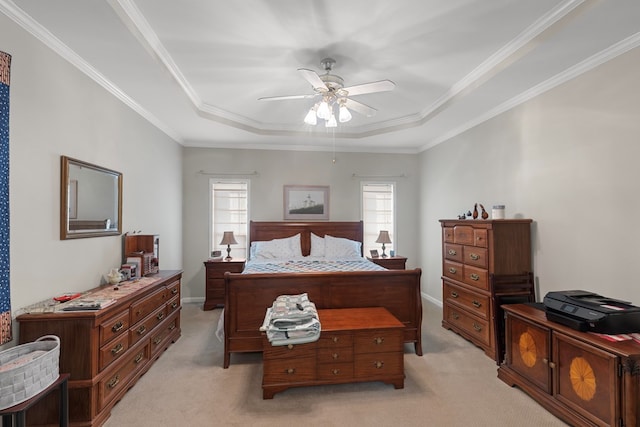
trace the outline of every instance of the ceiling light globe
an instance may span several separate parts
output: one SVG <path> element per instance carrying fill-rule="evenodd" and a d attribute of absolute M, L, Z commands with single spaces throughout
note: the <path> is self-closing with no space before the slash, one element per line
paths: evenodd
<path fill-rule="evenodd" d="M 337 122 L 335 116 L 336 115 L 331 114 L 329 120 L 327 121 L 325 126 L 328 128 L 333 128 L 337 127 Z"/>
<path fill-rule="evenodd" d="M 319 106 L 317 110 L 317 117 L 325 120 L 329 120 L 331 114 L 328 103 L 326 101 L 322 101 Z"/>
<path fill-rule="evenodd" d="M 316 110 L 315 112 L 314 108 L 311 108 L 305 117 L 304 122 L 307 124 L 312 125 L 316 125 L 317 123 Z"/>
<path fill-rule="evenodd" d="M 342 124 L 343 123 L 350 121 L 352 118 L 352 116 L 348 109 L 343 105 L 341 105 L 339 109 L 339 120 Z"/>

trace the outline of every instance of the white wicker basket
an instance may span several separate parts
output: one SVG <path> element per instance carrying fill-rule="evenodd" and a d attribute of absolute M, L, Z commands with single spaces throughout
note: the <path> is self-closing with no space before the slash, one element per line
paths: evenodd
<path fill-rule="evenodd" d="M 36 395 L 54 382 L 59 375 L 60 338 L 54 335 L 45 335 L 33 342 L 20 345 L 0 352 L 0 409 L 5 409 L 25 401 Z"/>

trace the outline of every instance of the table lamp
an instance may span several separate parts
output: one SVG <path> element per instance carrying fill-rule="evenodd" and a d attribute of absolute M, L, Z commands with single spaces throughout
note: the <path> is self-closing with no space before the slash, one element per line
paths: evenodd
<path fill-rule="evenodd" d="M 231 244 L 237 244 L 237 242 L 234 237 L 233 231 L 225 231 L 223 235 L 222 241 L 219 243 L 222 245 L 227 245 L 227 255 L 226 260 L 231 260 L 232 258 L 230 255 L 231 248 L 230 247 Z"/>
<path fill-rule="evenodd" d="M 384 230 L 381 230 L 378 237 L 376 241 L 376 243 L 382 243 L 382 255 L 381 255 L 383 258 L 387 256 L 385 252 L 385 244 L 387 243 L 391 243 L 391 242 L 388 231 Z"/>

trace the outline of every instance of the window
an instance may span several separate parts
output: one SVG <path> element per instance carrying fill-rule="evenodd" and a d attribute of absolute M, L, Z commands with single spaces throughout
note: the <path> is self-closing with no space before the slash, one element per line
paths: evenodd
<path fill-rule="evenodd" d="M 380 255 L 382 255 L 381 247 L 383 245 L 375 242 L 381 230 L 388 230 L 392 243 L 385 244 L 385 251 L 386 255 L 390 255 L 389 251 L 396 247 L 395 218 L 395 198 L 394 193 L 395 187 L 395 183 L 371 183 L 363 182 L 361 186 L 362 200 L 362 217 L 364 225 L 364 236 L 363 249 L 365 256 L 369 255 L 371 249 L 377 249 Z"/>
<path fill-rule="evenodd" d="M 240 180 L 230 180 L 210 179 L 210 186 L 211 212 L 211 220 L 210 245 L 211 251 L 218 250 L 222 250 L 222 256 L 226 258 L 226 245 L 220 245 L 224 231 L 233 231 L 237 245 L 231 245 L 231 257 L 246 258 L 247 252 L 248 220 L 248 198 L 249 182 Z"/>

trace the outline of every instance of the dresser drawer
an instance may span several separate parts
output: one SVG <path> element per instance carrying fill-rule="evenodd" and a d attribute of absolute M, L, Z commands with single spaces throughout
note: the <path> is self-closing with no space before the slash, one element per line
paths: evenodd
<path fill-rule="evenodd" d="M 280 346 L 273 346 L 265 337 L 263 340 L 263 359 L 296 358 L 300 357 L 315 356 L 316 347 L 316 343 L 292 344 Z"/>
<path fill-rule="evenodd" d="M 490 305 L 488 296 L 469 291 L 445 281 L 443 284 L 443 297 L 445 301 L 453 304 L 458 305 L 466 310 L 475 314 L 485 319 L 490 319 Z"/>
<path fill-rule="evenodd" d="M 169 315 L 174 312 L 178 309 L 180 308 L 180 297 L 181 296 L 177 295 L 176 296 L 170 299 L 167 304 L 167 314 Z"/>
<path fill-rule="evenodd" d="M 488 266 L 488 252 L 486 248 L 482 248 L 470 246 L 463 246 L 463 254 L 464 264 L 471 265 L 486 269 Z"/>
<path fill-rule="evenodd" d="M 443 275 L 452 279 L 460 281 L 464 281 L 464 269 L 463 264 L 451 261 L 445 260 L 443 264 Z"/>
<path fill-rule="evenodd" d="M 353 343 L 353 336 L 351 333 L 329 332 L 325 332 L 323 331 L 317 343 L 319 348 L 325 348 L 330 349 L 344 347 L 352 347 Z"/>
<path fill-rule="evenodd" d="M 99 327 L 100 345 L 101 347 L 116 337 L 125 333 L 129 327 L 129 311 L 128 310 L 119 313 L 115 316 L 101 323 Z"/>
<path fill-rule="evenodd" d="M 456 225 L 454 228 L 454 243 L 465 245 L 474 245 L 474 230 L 472 226 L 468 225 Z"/>
<path fill-rule="evenodd" d="M 270 359 L 266 358 L 263 362 L 263 384 L 284 383 L 291 383 L 316 380 L 316 359 L 314 355 L 308 355 L 303 357 L 281 358 Z"/>
<path fill-rule="evenodd" d="M 357 378 L 374 378 L 382 376 L 404 375 L 403 353 L 398 351 L 393 352 L 356 354 L 355 361 L 354 376 Z"/>
<path fill-rule="evenodd" d="M 403 347 L 403 329 L 399 328 L 400 329 L 384 329 L 359 332 L 354 335 L 354 354 L 365 353 L 379 353 L 391 351 L 398 351 L 398 349 Z"/>
<path fill-rule="evenodd" d="M 130 338 L 130 342 L 132 346 L 143 338 L 147 337 L 152 330 L 166 318 L 166 306 L 164 305 L 150 315 L 142 321 L 138 323 L 131 328 L 129 332 Z"/>
<path fill-rule="evenodd" d="M 178 280 L 171 283 L 171 284 L 167 285 L 167 291 L 168 293 L 166 297 L 171 298 L 175 296 L 179 296 L 180 292 L 180 283 L 182 283 Z"/>
<path fill-rule="evenodd" d="M 317 353 L 318 363 L 328 363 L 349 362 L 353 362 L 353 349 L 350 345 L 349 347 L 327 348 L 318 348 Z"/>
<path fill-rule="evenodd" d="M 152 332 L 151 339 L 151 354 L 154 355 L 165 348 L 165 345 L 168 341 L 172 333 L 177 327 L 177 317 L 173 315 L 173 318 L 164 323 L 158 328 Z"/>
<path fill-rule="evenodd" d="M 99 361 L 99 370 L 101 371 L 108 366 L 113 362 L 125 354 L 126 351 L 129 347 L 128 343 L 129 339 L 127 334 L 125 334 L 120 336 L 116 339 L 100 348 Z"/>
<path fill-rule="evenodd" d="M 479 289 L 485 290 L 489 290 L 488 281 L 488 272 L 486 269 L 465 265 L 463 269 L 464 269 L 464 275 L 463 282 Z"/>
<path fill-rule="evenodd" d="M 463 262 L 463 246 L 461 245 L 449 243 L 444 243 L 444 257 L 445 259 L 459 262 Z"/>
<path fill-rule="evenodd" d="M 446 321 L 464 331 L 469 335 L 475 338 L 485 345 L 489 345 L 491 337 L 489 327 L 487 321 L 475 317 L 463 310 L 456 307 L 449 303 L 445 303 L 443 316 Z"/>
<path fill-rule="evenodd" d="M 168 292 L 166 288 L 162 288 L 141 300 L 132 304 L 130 309 L 131 315 L 131 324 L 134 325 L 155 310 L 160 306 L 164 306 L 168 299 L 167 296 Z"/>
<path fill-rule="evenodd" d="M 488 241 L 487 237 L 488 233 L 487 229 L 474 229 L 474 246 L 488 248 Z"/>
<path fill-rule="evenodd" d="M 100 381 L 98 385 L 98 405 L 100 411 L 124 389 L 128 386 L 130 379 L 142 369 L 149 360 L 149 347 L 145 345 L 129 355 L 111 372 Z"/>
<path fill-rule="evenodd" d="M 347 381 L 352 379 L 354 376 L 354 367 L 352 362 L 346 363 L 335 363 L 319 364 L 317 368 L 317 380 L 324 380 L 339 381 L 343 380 Z"/>
<path fill-rule="evenodd" d="M 443 242 L 447 242 L 452 243 L 454 242 L 454 232 L 453 227 L 443 227 Z"/>

